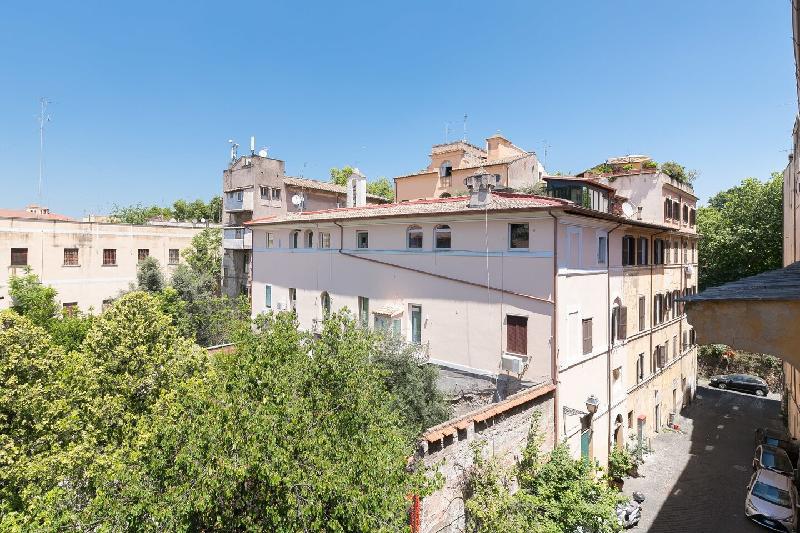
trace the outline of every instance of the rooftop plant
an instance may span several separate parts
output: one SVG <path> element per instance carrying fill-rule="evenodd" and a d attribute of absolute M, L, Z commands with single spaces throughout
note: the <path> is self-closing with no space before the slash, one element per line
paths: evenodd
<path fill-rule="evenodd" d="M 697 175 L 697 172 L 693 170 L 688 170 L 683 166 L 673 161 L 661 163 L 660 170 L 671 178 L 683 184 L 691 185 Z"/>

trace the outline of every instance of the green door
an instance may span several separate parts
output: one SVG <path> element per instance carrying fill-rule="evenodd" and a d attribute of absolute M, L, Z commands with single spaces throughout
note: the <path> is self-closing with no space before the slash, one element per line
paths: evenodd
<path fill-rule="evenodd" d="M 590 457 L 590 453 L 591 433 L 592 433 L 591 429 L 584 429 L 581 434 L 581 458 L 588 460 Z"/>

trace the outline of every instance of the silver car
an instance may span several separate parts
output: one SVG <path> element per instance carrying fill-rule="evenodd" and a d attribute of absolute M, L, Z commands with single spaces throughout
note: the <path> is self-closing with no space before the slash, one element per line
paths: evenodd
<path fill-rule="evenodd" d="M 797 516 L 796 507 L 798 499 L 797 491 L 789 477 L 767 469 L 760 468 L 753 475 L 749 484 L 745 504 L 745 516 L 759 524 L 775 531 L 790 533 L 797 533 Z"/>

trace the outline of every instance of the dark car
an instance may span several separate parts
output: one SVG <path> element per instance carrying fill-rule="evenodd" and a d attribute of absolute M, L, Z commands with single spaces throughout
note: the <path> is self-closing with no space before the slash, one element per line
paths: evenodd
<path fill-rule="evenodd" d="M 722 389 L 732 389 L 755 394 L 759 396 L 766 396 L 768 392 L 768 387 L 766 381 L 758 377 L 742 374 L 731 374 L 729 375 L 722 375 L 712 376 L 710 380 L 710 385 Z"/>
<path fill-rule="evenodd" d="M 766 445 L 780 449 L 786 452 L 793 464 L 797 464 L 799 448 L 796 439 L 791 439 L 782 432 L 767 428 L 758 428 L 755 432 L 755 446 Z"/>
<path fill-rule="evenodd" d="M 787 476 L 794 480 L 796 473 L 791 460 L 789 456 L 785 450 L 776 446 L 765 444 L 757 445 L 753 462 L 754 469 L 765 468 Z"/>

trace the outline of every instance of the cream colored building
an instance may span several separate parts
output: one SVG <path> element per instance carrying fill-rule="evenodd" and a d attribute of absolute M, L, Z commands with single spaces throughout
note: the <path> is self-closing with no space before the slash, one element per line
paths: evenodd
<path fill-rule="evenodd" d="M 535 153 L 523 150 L 498 133 L 486 139 L 485 148 L 480 148 L 465 141 L 459 141 L 433 146 L 430 155 L 430 162 L 427 168 L 415 173 L 394 178 L 397 202 L 425 198 L 441 198 L 466 193 L 467 188 L 463 180 L 479 171 L 500 175 L 498 187 L 516 189 L 529 188 L 540 182 L 545 172 Z"/>
<path fill-rule="evenodd" d="M 28 267 L 45 284 L 58 290 L 57 298 L 66 309 L 76 307 L 85 312 L 92 309 L 99 312 L 105 304 L 136 281 L 137 266 L 140 259 L 151 255 L 158 260 L 167 278 L 181 259 L 180 251 L 188 247 L 193 237 L 206 226 L 181 223 L 169 224 L 137 225 L 81 222 L 50 213 L 43 208 L 30 208 L 26 210 L 0 210 L 0 268 L 4 274 L 0 278 L 0 310 L 12 306 L 8 291 L 8 278 L 13 275 L 22 275 Z"/>
<path fill-rule="evenodd" d="M 388 330 L 424 347 L 431 363 L 459 371 L 496 378 L 506 391 L 550 383 L 557 385 L 552 419 L 555 441 L 566 439 L 576 454 L 592 456 L 605 463 L 611 445 L 621 445 L 631 436 L 645 438 L 657 431 L 692 397 L 695 385 L 696 353 L 690 328 L 675 298 L 694 291 L 696 280 L 696 235 L 692 219 L 682 220 L 683 208 L 694 209 L 696 200 L 688 187 L 679 186 L 661 173 L 640 171 L 623 176 L 563 177 L 548 179 L 548 197 L 492 191 L 503 179 L 496 175 L 474 176 L 471 195 L 367 206 L 362 199 L 355 207 L 293 213 L 250 221 L 253 243 L 253 313 L 294 310 L 302 328 L 316 331 L 327 312 L 347 307 L 369 327 Z M 642 203 L 625 207 L 631 216 L 619 215 L 618 182 Z M 596 400 L 596 413 L 589 414 L 587 404 Z"/>

